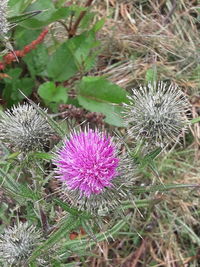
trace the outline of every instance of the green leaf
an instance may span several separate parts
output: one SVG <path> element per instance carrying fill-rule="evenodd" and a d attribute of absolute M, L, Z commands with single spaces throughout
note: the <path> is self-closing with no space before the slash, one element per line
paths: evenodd
<path fill-rule="evenodd" d="M 91 49 L 95 47 L 100 43 L 95 40 L 94 32 L 90 31 L 70 39 L 63 43 L 50 58 L 49 63 L 47 69 L 48 76 L 56 81 L 63 81 L 67 80 L 78 72 L 78 71 L 83 72 L 87 71 L 93 67 L 95 62 L 96 53 L 91 53 Z"/>
<path fill-rule="evenodd" d="M 155 150 L 144 156 L 144 158 L 141 158 L 140 162 L 143 167 L 146 165 L 147 165 L 153 162 L 154 159 L 159 155 L 162 150 L 162 148 L 160 147 L 158 148 L 155 149 Z"/>
<path fill-rule="evenodd" d="M 32 89 L 34 85 L 33 80 L 33 79 L 27 77 L 18 79 L 22 71 L 22 69 L 18 68 L 14 68 L 16 69 L 11 69 L 7 71 L 7 74 L 11 77 L 9 78 L 4 78 L 5 84 L 6 82 L 5 87 L 3 93 L 3 97 L 7 102 L 7 106 L 12 106 L 12 105 L 17 103 L 24 98 L 19 92 L 19 89 L 27 95 L 29 96 L 32 92 Z"/>
<path fill-rule="evenodd" d="M 121 115 L 122 110 L 121 103 L 127 103 L 128 100 L 126 91 L 122 88 L 110 82 L 102 77 L 93 77 L 87 76 L 82 79 L 78 86 L 78 100 L 80 105 L 89 110 L 93 112 L 101 112 L 106 116 L 105 121 L 110 124 L 117 126 L 125 126 Z"/>
<path fill-rule="evenodd" d="M 12 16 L 17 16 L 21 13 L 23 13 L 26 8 L 31 4 L 32 0 L 9 0 L 9 15 Z"/>
<path fill-rule="evenodd" d="M 193 119 L 189 122 L 193 124 L 200 122 L 200 117 L 198 117 Z"/>
<path fill-rule="evenodd" d="M 2 187 L 4 188 L 15 197 L 17 197 L 19 201 L 20 199 L 21 201 L 22 197 L 24 202 L 24 199 L 28 199 L 36 201 L 37 200 L 40 198 L 39 193 L 32 190 L 26 185 L 25 184 L 21 184 L 16 181 L 7 173 L 1 168 L 0 171 L 0 182 Z"/>
<path fill-rule="evenodd" d="M 63 81 L 67 80 L 74 75 L 78 70 L 78 68 L 74 60 L 73 55 L 70 49 L 69 48 L 68 42 L 65 42 L 58 48 L 54 54 L 50 57 L 48 66 L 47 67 L 47 72 L 49 77 L 54 79 L 56 81 Z"/>
<path fill-rule="evenodd" d="M 77 216 L 81 216 L 81 218 L 83 218 L 87 219 L 91 218 L 91 215 L 86 212 L 81 211 L 69 206 L 68 204 L 64 202 L 59 199 L 54 198 L 53 201 L 64 210 L 71 214 L 72 215 Z"/>
<path fill-rule="evenodd" d="M 34 11 L 39 10 L 43 11 L 42 14 L 37 15 L 37 18 L 32 18 L 27 20 L 20 23 L 21 26 L 31 28 L 39 28 L 45 26 L 49 24 L 49 21 L 52 15 L 56 10 L 52 1 L 50 0 L 37 0 L 27 7 L 26 12 L 30 12 Z"/>
<path fill-rule="evenodd" d="M 118 233 L 126 224 L 127 222 L 127 220 L 120 220 L 119 222 L 115 224 L 112 228 L 104 232 L 98 233 L 100 234 L 95 234 L 95 240 L 91 240 L 88 244 L 88 239 L 84 238 L 83 238 L 80 240 L 77 239 L 69 241 L 64 244 L 64 248 L 63 252 L 65 252 L 66 249 L 69 249 L 73 251 L 78 253 L 79 251 L 84 250 L 95 245 L 96 245 L 97 242 L 100 242 L 106 240 L 111 237 Z"/>
<path fill-rule="evenodd" d="M 40 246 L 35 249 L 32 254 L 28 261 L 29 263 L 34 262 L 34 260 L 38 258 L 41 254 L 48 250 L 55 244 L 61 240 L 66 234 L 67 233 L 73 229 L 75 229 L 81 224 L 81 220 L 80 219 L 73 216 L 68 216 L 68 217 L 62 224 L 59 228 L 59 229 L 52 233 L 48 239 Z"/>
<path fill-rule="evenodd" d="M 95 40 L 95 35 L 93 31 L 87 31 L 80 35 L 73 38 L 68 41 L 68 46 L 80 71 L 88 71 L 94 65 L 96 56 L 97 53 L 91 53 L 92 49 L 96 47 L 100 44 L 99 42 Z"/>
<path fill-rule="evenodd" d="M 9 23 L 18 23 L 27 19 L 31 19 L 30 18 L 37 15 L 41 13 L 43 11 L 38 11 L 40 10 L 36 11 L 27 12 L 23 14 L 17 16 L 13 16 L 8 18 Z"/>
<path fill-rule="evenodd" d="M 195 188 L 199 188 L 200 186 L 197 184 L 166 184 L 164 185 L 159 185 L 144 187 L 144 188 L 140 186 L 141 187 L 133 187 L 133 192 L 136 193 L 141 193 L 154 192 L 158 191 L 159 192 L 163 192 L 168 191 L 174 189 L 184 189 Z"/>
<path fill-rule="evenodd" d="M 92 29 L 95 33 L 101 29 L 104 25 L 105 23 L 105 19 L 100 19 L 100 20 L 96 22 Z"/>
<path fill-rule="evenodd" d="M 33 156 L 34 158 L 48 160 L 52 160 L 54 156 L 51 154 L 43 152 L 34 152 L 29 156 Z"/>
<path fill-rule="evenodd" d="M 51 102 L 60 103 L 67 103 L 68 98 L 67 91 L 68 89 L 64 87 L 60 86 L 56 87 L 54 82 L 47 82 L 40 85 L 40 87 L 38 89 L 38 93 L 39 95 L 47 104 Z"/>
<path fill-rule="evenodd" d="M 152 83 L 156 81 L 157 79 L 157 70 L 155 68 L 151 68 L 147 70 L 146 73 L 145 78 L 146 82 L 151 82 Z"/>

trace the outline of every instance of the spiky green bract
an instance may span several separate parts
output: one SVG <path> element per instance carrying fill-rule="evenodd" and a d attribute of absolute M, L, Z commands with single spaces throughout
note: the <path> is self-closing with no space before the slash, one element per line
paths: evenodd
<path fill-rule="evenodd" d="M 128 104 L 124 104 L 125 110 L 125 118 L 128 124 L 128 132 L 130 137 L 142 142 L 145 141 L 146 145 L 151 146 L 158 146 L 163 147 L 168 144 L 178 141 L 179 138 L 186 128 L 188 121 L 186 117 L 186 113 L 189 109 L 189 103 L 186 97 L 181 90 L 178 89 L 176 85 L 170 84 L 168 87 L 167 83 L 159 82 L 160 83 L 148 84 L 148 86 L 141 87 L 137 90 L 133 88 L 133 94 L 129 97 L 130 103 Z"/>
<path fill-rule="evenodd" d="M 63 182 L 61 189 L 61 196 L 63 200 L 67 202 L 72 206 L 78 209 L 78 210 L 85 211 L 94 215 L 104 215 L 115 210 L 118 207 L 120 207 L 121 202 L 125 200 L 133 200 L 132 190 L 132 186 L 134 185 L 137 178 L 137 167 L 133 159 L 128 156 L 122 156 L 118 158 L 120 158 L 118 170 L 119 175 L 112 181 L 112 187 L 105 187 L 100 194 L 92 194 L 89 198 L 85 196 L 78 190 L 70 190 Z"/>
<path fill-rule="evenodd" d="M 9 29 L 9 24 L 7 20 L 7 14 L 8 0 L 1 0 L 0 3 L 0 37 L 6 37 L 7 33 Z"/>
<path fill-rule="evenodd" d="M 6 266 L 24 266 L 26 260 L 30 255 L 35 247 L 40 243 L 41 239 L 41 232 L 37 230 L 35 226 L 31 225 L 30 227 L 27 222 L 25 223 L 19 222 L 19 224 L 12 227 L 7 228 L 4 233 L 0 236 L 0 258 L 3 262 L 5 267 Z"/>
<path fill-rule="evenodd" d="M 10 110 L 8 110 L 3 113 L 0 118 L 0 140 L 11 147 L 16 151 L 26 152 L 31 151 L 36 151 L 41 150 L 46 145 L 50 138 L 53 132 L 46 119 L 40 115 L 36 109 L 32 106 L 28 104 L 24 104 L 22 105 L 15 106 Z"/>

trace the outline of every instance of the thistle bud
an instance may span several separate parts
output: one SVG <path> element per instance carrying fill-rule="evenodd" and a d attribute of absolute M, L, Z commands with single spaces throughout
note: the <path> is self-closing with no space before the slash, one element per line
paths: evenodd
<path fill-rule="evenodd" d="M 22 264 L 24 264 L 26 260 L 31 254 L 33 250 L 39 243 L 41 239 L 41 233 L 37 230 L 36 229 L 34 225 L 30 226 L 26 223 L 19 222 L 19 224 L 14 226 L 7 229 L 6 229 L 4 233 L 0 235 L 0 257 L 3 262 L 5 265 L 3 266 L 25 266 Z"/>
<path fill-rule="evenodd" d="M 53 133 L 53 132 L 46 119 L 42 116 L 39 113 L 34 107 L 28 104 L 24 104 L 22 105 L 15 106 L 10 110 L 8 110 L 3 113 L 0 118 L 0 140 L 4 141 L 8 145 L 14 148 L 14 150 L 24 152 L 40 150 L 45 146 Z"/>
<path fill-rule="evenodd" d="M 188 121 L 185 113 L 189 110 L 189 103 L 184 93 L 180 90 L 174 85 L 167 86 L 167 84 L 162 82 L 157 83 L 159 84 L 150 84 L 146 87 L 140 87 L 139 90 L 134 89 L 132 96 L 129 97 L 130 103 L 128 104 L 124 104 L 125 110 L 125 118 L 128 125 L 128 132 L 130 137 L 135 139 L 139 141 L 144 141 L 149 146 L 158 146 L 163 147 L 168 144 L 178 141 L 178 140 L 182 133 L 186 130 Z"/>

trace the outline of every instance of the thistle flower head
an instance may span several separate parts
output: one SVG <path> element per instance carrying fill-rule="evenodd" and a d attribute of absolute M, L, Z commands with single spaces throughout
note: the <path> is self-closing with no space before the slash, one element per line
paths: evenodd
<path fill-rule="evenodd" d="M 125 158 L 120 157 L 117 147 L 112 138 L 105 134 L 97 130 L 93 130 L 89 129 L 81 132 L 71 134 L 70 139 L 65 140 L 64 145 L 58 152 L 54 162 L 58 167 L 57 171 L 59 180 L 62 182 L 62 197 L 71 204 L 81 210 L 82 210 L 97 214 L 102 209 L 108 209 L 110 210 L 119 205 L 122 199 L 127 199 L 130 189 L 130 185 L 133 185 L 135 177 L 135 166 L 133 161 L 129 161 Z"/>
<path fill-rule="evenodd" d="M 9 29 L 9 25 L 7 19 L 7 14 L 8 0 L 1 0 L 0 3 L 0 37 L 5 37 Z"/>
<path fill-rule="evenodd" d="M 28 104 L 24 104 L 22 105 L 15 106 L 10 110 L 8 110 L 3 113 L 0 118 L 0 140 L 4 141 L 7 144 L 13 147 L 17 150 L 24 152 L 32 151 L 42 149 L 45 145 L 49 139 L 52 134 L 52 130 L 49 125 L 46 119 L 41 116 L 38 111 Z"/>
<path fill-rule="evenodd" d="M 133 91 L 133 95 L 129 97 L 131 103 L 127 104 L 124 104 L 125 108 L 125 118 L 129 126 L 128 132 L 130 136 L 138 140 L 146 140 L 149 145 L 158 146 L 162 147 L 172 142 L 176 142 L 181 133 L 186 129 L 187 119 L 185 114 L 189 109 L 189 103 L 186 98 L 182 91 L 177 88 L 178 87 L 171 84 L 169 87 L 166 83 L 161 82 L 157 84 L 150 84 L 146 87 L 142 87 L 138 90 L 134 89 Z"/>
<path fill-rule="evenodd" d="M 36 230 L 35 226 L 29 226 L 28 223 L 24 223 L 20 222 L 19 224 L 9 228 L 5 230 L 5 232 L 1 235 L 0 236 L 0 257 L 3 262 L 9 266 L 23 266 L 23 262 L 29 257 L 33 250 L 39 243 L 41 239 L 41 234 L 40 232 Z"/>
<path fill-rule="evenodd" d="M 64 146 L 59 152 L 58 160 L 56 162 L 59 168 L 59 177 L 62 181 L 66 183 L 67 187 L 72 190 L 78 189 L 80 193 L 88 197 L 93 194 L 97 194 L 101 193 L 104 188 L 112 186 L 112 181 L 117 175 L 117 169 L 119 161 L 116 155 L 116 150 L 115 146 L 112 142 L 110 137 L 108 137 L 104 134 L 97 131 L 89 130 L 83 132 L 75 133 L 71 134 L 70 140 L 65 140 Z"/>

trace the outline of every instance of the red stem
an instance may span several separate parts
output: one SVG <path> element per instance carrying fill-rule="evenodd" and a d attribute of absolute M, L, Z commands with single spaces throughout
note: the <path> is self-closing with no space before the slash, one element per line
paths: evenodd
<path fill-rule="evenodd" d="M 10 64 L 14 61 L 16 61 L 18 57 L 23 57 L 32 50 L 36 48 L 37 45 L 41 43 L 44 39 L 49 30 L 47 28 L 42 31 L 42 32 L 38 37 L 37 39 L 33 41 L 29 44 L 25 46 L 22 50 L 18 50 L 11 52 L 10 52 L 3 57 L 3 61 L 0 61 L 0 70 L 4 70 L 6 66 L 6 65 Z"/>

